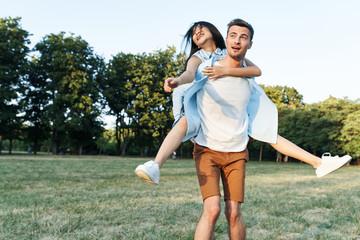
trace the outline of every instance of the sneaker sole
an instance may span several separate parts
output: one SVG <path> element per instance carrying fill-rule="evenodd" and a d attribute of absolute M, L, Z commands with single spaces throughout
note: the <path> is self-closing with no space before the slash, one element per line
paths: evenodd
<path fill-rule="evenodd" d="M 157 185 L 156 183 L 152 181 L 150 177 L 142 170 L 136 170 L 135 173 L 137 176 L 145 180 L 146 182 Z"/>
<path fill-rule="evenodd" d="M 345 166 L 351 161 L 352 157 L 350 156 L 349 156 L 346 162 L 341 165 L 337 168 L 336 168 L 331 171 L 324 174 L 319 175 L 318 178 L 320 178 L 328 174 L 330 174 L 330 173 L 335 171 Z"/>

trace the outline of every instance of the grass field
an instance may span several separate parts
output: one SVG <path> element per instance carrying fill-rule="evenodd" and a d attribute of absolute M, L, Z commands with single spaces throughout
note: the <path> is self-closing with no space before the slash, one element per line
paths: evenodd
<path fill-rule="evenodd" d="M 193 161 L 189 160 L 169 160 L 164 166 L 161 173 L 160 185 L 156 186 L 141 181 L 133 172 L 137 165 L 147 160 L 138 158 L 49 156 L 45 155 L 36 157 L 28 155 L 0 155 L 0 239 L 159 239 L 192 239 L 196 225 L 202 213 L 202 202 Z M 360 239 L 360 167 L 349 166 L 321 179 L 316 179 L 312 166 L 297 163 L 279 164 L 271 162 L 251 162 L 247 163 L 246 191 L 245 202 L 242 206 L 243 215 L 247 228 L 247 239 Z M 219 219 L 215 229 L 216 239 L 227 239 L 227 224 L 223 213 Z"/>

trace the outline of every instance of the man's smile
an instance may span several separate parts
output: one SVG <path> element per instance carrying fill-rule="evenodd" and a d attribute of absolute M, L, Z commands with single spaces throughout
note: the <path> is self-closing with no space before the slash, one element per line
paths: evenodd
<path fill-rule="evenodd" d="M 237 46 L 232 46 L 231 48 L 235 51 L 240 51 L 241 47 Z"/>

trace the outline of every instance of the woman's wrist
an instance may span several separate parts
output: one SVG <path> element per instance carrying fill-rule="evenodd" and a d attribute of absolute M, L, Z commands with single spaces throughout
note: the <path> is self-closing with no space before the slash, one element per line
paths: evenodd
<path fill-rule="evenodd" d="M 182 81 L 181 76 L 177 78 L 178 85 L 181 85 L 182 83 Z"/>

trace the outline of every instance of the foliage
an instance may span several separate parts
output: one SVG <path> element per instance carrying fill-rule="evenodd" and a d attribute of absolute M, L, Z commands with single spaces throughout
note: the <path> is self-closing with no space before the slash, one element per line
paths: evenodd
<path fill-rule="evenodd" d="M 298 93 L 295 89 L 287 87 L 275 86 L 262 86 L 270 99 L 278 106 L 279 120 L 279 134 L 304 149 L 319 156 L 326 152 L 331 152 L 333 155 L 338 154 L 350 154 L 355 158 L 359 158 L 360 142 L 357 137 L 360 130 L 360 123 L 356 120 L 360 106 L 359 102 L 346 99 L 339 99 L 332 97 L 322 102 L 309 105 L 304 105 L 302 99 L 302 95 Z M 255 142 L 250 144 L 249 151 L 260 150 L 262 143 Z M 275 151 L 266 146 L 265 151 Z"/>
<path fill-rule="evenodd" d="M 270 86 L 260 85 L 269 98 L 270 100 L 274 102 L 278 109 L 279 125 L 278 133 L 288 139 L 293 139 L 298 140 L 296 135 L 289 133 L 287 129 L 294 132 L 296 130 L 287 125 L 293 124 L 293 119 L 284 119 L 290 117 L 289 115 L 293 114 L 299 108 L 304 108 L 303 97 L 295 88 L 284 86 L 278 86 L 280 85 Z M 249 151 L 252 155 L 259 156 L 259 161 L 261 161 L 263 157 L 272 159 L 276 158 L 274 149 L 270 147 L 271 146 L 262 142 L 256 141 L 249 143 Z M 295 142 L 299 144 L 296 140 Z"/>
<path fill-rule="evenodd" d="M 261 85 L 264 91 L 271 101 L 272 101 L 279 107 L 283 105 L 286 105 L 296 107 L 303 107 L 304 105 L 303 101 L 303 97 L 295 88 L 291 87 L 275 85 L 276 86 L 267 86 Z"/>
<path fill-rule="evenodd" d="M 352 113 L 360 110 L 360 103 L 356 101 L 352 101 L 347 99 L 339 99 L 332 97 L 322 102 L 317 103 L 313 105 L 317 110 L 319 118 L 323 118 L 325 117 L 329 119 L 331 123 L 331 127 L 327 128 L 329 140 L 334 144 L 334 149 L 336 153 L 344 154 L 348 152 L 343 148 L 346 143 L 345 139 L 342 135 L 344 124 L 346 119 L 348 115 Z M 356 125 L 356 121 L 353 126 L 355 131 L 357 131 L 360 129 L 360 125 Z M 357 154 L 359 153 L 353 152 L 349 152 L 352 154 Z M 348 138 L 349 141 L 352 138 Z M 354 144 L 360 144 L 359 142 Z"/>
<path fill-rule="evenodd" d="M 100 111 L 96 104 L 99 102 L 100 94 L 97 82 L 102 75 L 104 64 L 102 59 L 94 54 L 92 49 L 85 40 L 73 35 L 65 36 L 64 32 L 57 34 L 50 34 L 44 37 L 42 41 L 36 44 L 35 49 L 40 55 L 37 61 L 43 72 L 42 77 L 47 80 L 45 90 L 50 96 L 50 100 L 51 104 L 48 109 L 52 124 L 53 153 L 59 153 L 61 140 L 63 140 L 65 135 L 68 134 L 73 143 L 78 149 L 80 154 L 82 153 L 83 145 L 91 143 L 96 136 L 100 136 L 101 131 L 101 122 L 97 119 L 100 115 Z"/>
<path fill-rule="evenodd" d="M 184 59 L 184 54 L 176 54 L 175 48 L 171 47 L 163 51 L 159 50 L 149 54 L 136 54 L 138 55 L 120 53 L 111 59 L 108 66 L 107 74 L 107 78 L 103 80 L 103 93 L 110 110 L 109 114 L 115 114 L 116 118 L 116 137 L 118 145 L 118 152 L 120 155 L 120 143 L 123 139 L 122 154 L 124 154 L 126 146 L 129 142 L 131 134 L 130 127 L 135 134 L 135 140 L 140 147 L 140 152 L 143 152 L 147 142 L 151 142 L 157 139 L 159 143 L 165 136 L 172 124 L 173 119 L 171 115 L 171 96 L 163 91 L 163 83 L 166 78 L 179 75 L 183 67 L 182 63 Z"/>
<path fill-rule="evenodd" d="M 343 148 L 346 152 L 353 155 L 353 157 L 360 158 L 360 110 L 356 110 L 358 111 L 349 114 L 343 122 L 344 124 L 343 128 L 341 132 L 341 139 L 342 139 L 344 143 Z"/>
<path fill-rule="evenodd" d="M 171 94 L 163 92 L 163 83 L 166 78 L 179 76 L 184 67 L 185 57 L 184 53 L 177 53 L 174 47 L 143 54 L 118 53 L 106 63 L 103 58 L 95 54 L 91 46 L 79 36 L 62 32 L 58 34 L 48 34 L 30 51 L 28 47 L 30 34 L 20 27 L 20 18 L 0 18 L 0 154 L 2 147 L 2 140 L 6 140 L 10 153 L 14 142 L 32 146 L 35 154 L 39 149 L 43 150 L 52 147 L 52 152 L 56 154 L 69 148 L 71 152 L 86 153 L 100 153 L 102 149 L 109 154 L 126 155 L 155 155 L 159 146 L 172 126 L 173 120 Z M 301 94 L 294 88 L 286 86 L 262 86 L 267 95 L 278 106 L 279 122 L 279 134 L 308 151 L 318 155 L 328 151 L 334 154 L 349 154 L 355 158 L 360 158 L 359 120 L 360 102 L 347 99 L 337 99 L 332 97 L 322 102 L 305 105 Z M 255 142 L 250 144 L 249 151 L 265 158 L 275 158 L 275 151 L 265 143 Z M 102 113 L 116 117 L 115 130 L 106 133 L 100 118 Z M 178 156 L 191 156 L 192 143 L 188 142 L 182 144 L 178 151 Z"/>
<path fill-rule="evenodd" d="M 34 154 L 36 154 L 40 147 L 41 142 L 49 138 L 50 136 L 50 130 L 51 130 L 49 121 L 50 113 L 48 110 L 50 107 L 50 103 L 51 95 L 46 90 L 47 83 L 42 70 L 39 65 L 37 59 L 33 58 L 29 63 L 27 71 L 25 86 L 24 96 L 21 100 L 20 103 L 24 112 L 23 118 L 27 126 L 24 130 L 24 138 L 29 144 L 33 146 Z"/>
<path fill-rule="evenodd" d="M 17 132 L 21 126 L 21 122 L 17 115 L 20 111 L 18 104 L 19 95 L 22 91 L 22 76 L 25 71 L 27 63 L 26 57 L 29 51 L 28 45 L 30 42 L 29 38 L 29 33 L 21 28 L 20 23 L 20 18 L 0 18 L 0 154 L 1 152 L 1 139 L 16 139 L 19 133 Z"/>
<path fill-rule="evenodd" d="M 135 73 L 132 81 L 127 84 L 126 88 L 133 91 L 136 97 L 132 104 L 132 108 L 129 109 L 129 114 L 138 127 L 136 136 L 141 150 L 144 142 L 144 138 L 149 138 L 150 142 L 152 138 L 159 143 L 164 139 L 169 129 L 171 128 L 173 120 L 171 113 L 172 102 L 169 94 L 165 93 L 163 89 L 163 83 L 166 78 L 171 77 L 178 76 L 183 69 L 184 55 L 180 54 L 176 55 L 175 48 L 171 47 L 164 51 L 158 51 L 143 58 L 140 65 L 137 65 L 133 72 Z M 136 64 L 140 64 L 138 60 Z"/>
<path fill-rule="evenodd" d="M 356 118 L 359 113 L 360 105 L 357 101 L 351 101 L 347 99 L 337 99 L 331 96 L 330 98 L 322 102 L 306 106 L 305 108 L 298 108 L 289 112 L 279 119 L 279 133 L 283 136 L 306 150 L 316 154 L 317 153 L 331 152 L 333 154 L 349 154 L 354 157 L 358 157 L 360 144 L 360 141 L 356 141 L 357 137 L 356 136 L 360 129 L 360 125 Z"/>
<path fill-rule="evenodd" d="M 130 135 L 131 118 L 128 117 L 126 110 L 131 107 L 130 103 L 134 98 L 134 94 L 132 94 L 132 91 L 128 91 L 125 87 L 127 82 L 131 81 L 131 72 L 129 69 L 133 64 L 135 56 L 132 54 L 119 53 L 110 60 L 107 66 L 106 71 L 105 77 L 100 81 L 100 84 L 105 101 L 104 103 L 109 109 L 107 113 L 116 117 L 115 126 L 115 136 L 117 152 L 118 155 L 125 154 L 125 149 L 129 139 Z M 121 148 L 121 142 L 123 143 Z"/>

